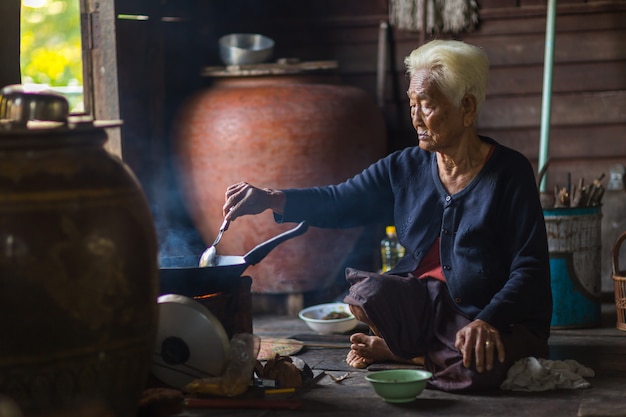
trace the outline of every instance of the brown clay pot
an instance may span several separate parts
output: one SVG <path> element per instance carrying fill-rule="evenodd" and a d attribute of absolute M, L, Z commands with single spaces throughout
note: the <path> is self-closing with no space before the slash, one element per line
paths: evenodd
<path fill-rule="evenodd" d="M 286 188 L 326 185 L 340 182 L 356 174 L 385 154 L 387 141 L 382 115 L 371 97 L 360 89 L 335 83 L 335 78 L 304 73 L 255 76 L 238 76 L 215 78 L 211 87 L 190 98 L 179 114 L 174 143 L 180 183 L 191 218 L 207 245 L 213 241 L 223 220 L 222 209 L 226 187 L 240 181 L 246 181 L 258 187 Z M 256 293 L 299 293 L 327 288 L 331 284 L 362 233 L 362 228 L 335 230 L 310 228 L 307 233 L 281 245 L 256 266 L 250 266 L 245 273 L 253 277 L 252 291 Z M 218 255 L 242 255 L 258 244 L 294 225 L 276 225 L 270 211 L 257 215 L 238 218 L 231 224 L 218 245 Z"/>
<path fill-rule="evenodd" d="M 135 416 L 141 391 L 145 388 L 157 324 L 158 265 L 156 235 L 148 206 L 138 182 L 123 163 L 102 148 L 107 138 L 104 129 L 91 127 L 32 130 L 4 130 L 0 125 L 0 336 L 0 394 L 14 399 L 26 415 L 49 414 L 62 415 L 90 404 L 115 416 L 124 417 Z"/>

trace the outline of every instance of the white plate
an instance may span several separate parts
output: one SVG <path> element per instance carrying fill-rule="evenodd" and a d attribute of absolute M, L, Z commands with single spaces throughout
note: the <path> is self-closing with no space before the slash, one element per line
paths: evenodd
<path fill-rule="evenodd" d="M 159 320 L 157 336 L 155 341 L 151 371 L 153 375 L 165 384 L 179 389 L 195 379 L 211 376 L 220 376 L 227 365 L 230 343 L 227 334 L 219 320 L 204 306 L 192 298 L 175 294 L 167 294 L 158 297 L 159 311 Z"/>

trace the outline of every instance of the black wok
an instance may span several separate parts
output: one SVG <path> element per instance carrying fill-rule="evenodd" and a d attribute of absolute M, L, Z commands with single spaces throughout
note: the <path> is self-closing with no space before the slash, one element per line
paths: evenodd
<path fill-rule="evenodd" d="M 287 240 L 300 235 L 307 231 L 309 223 L 301 222 L 298 226 L 280 234 L 258 245 L 243 256 L 215 256 L 215 266 L 198 267 L 199 257 L 175 257 L 163 259 L 160 271 L 160 294 L 179 294 L 191 297 L 220 291 L 234 283 L 233 279 L 238 277 L 251 265 L 255 265 L 267 256 L 277 246 Z"/>

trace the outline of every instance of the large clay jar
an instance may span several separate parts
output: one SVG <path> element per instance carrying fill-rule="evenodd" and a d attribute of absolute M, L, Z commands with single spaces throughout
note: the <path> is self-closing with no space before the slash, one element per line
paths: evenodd
<path fill-rule="evenodd" d="M 356 174 L 385 154 L 387 141 L 383 118 L 373 99 L 363 90 L 337 83 L 336 62 L 321 70 L 315 63 L 287 65 L 266 65 L 240 71 L 218 70 L 206 73 L 213 79 L 210 87 L 190 98 L 179 114 L 174 144 L 179 170 L 179 179 L 191 217 L 207 245 L 212 243 L 223 220 L 222 209 L 226 187 L 240 181 L 246 181 L 258 187 L 284 188 L 316 186 L 338 183 Z M 310 228 L 308 232 L 277 247 L 263 261 L 245 271 L 253 278 L 252 291 L 256 293 L 300 293 L 327 288 L 334 281 L 364 230 L 360 228 L 337 230 Z M 242 255 L 258 244 L 293 226 L 276 224 L 270 211 L 258 215 L 241 217 L 234 221 L 218 245 L 218 255 Z"/>
<path fill-rule="evenodd" d="M 78 415 L 84 407 L 118 417 L 135 417 L 141 392 L 146 386 L 157 323 L 158 264 L 157 238 L 146 199 L 134 176 L 121 160 L 107 152 L 103 146 L 107 139 L 106 131 L 90 122 L 39 128 L 5 120 L 0 125 L 0 397 L 13 399 L 26 415 Z"/>

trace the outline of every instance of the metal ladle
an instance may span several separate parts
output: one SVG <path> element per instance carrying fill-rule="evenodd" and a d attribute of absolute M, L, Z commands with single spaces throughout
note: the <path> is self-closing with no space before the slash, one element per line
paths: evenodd
<path fill-rule="evenodd" d="M 205 250 L 202 254 L 199 263 L 199 267 L 206 267 L 215 266 L 216 246 L 219 242 L 224 232 L 228 229 L 231 220 L 224 219 L 217 236 L 215 240 L 212 245 Z"/>

